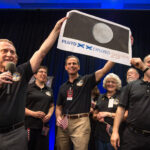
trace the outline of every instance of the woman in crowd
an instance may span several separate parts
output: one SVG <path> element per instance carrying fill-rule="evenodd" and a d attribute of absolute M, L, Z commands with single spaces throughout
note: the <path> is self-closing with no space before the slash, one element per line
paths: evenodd
<path fill-rule="evenodd" d="M 48 135 L 49 127 L 49 121 L 52 115 L 54 110 L 54 105 L 52 89 L 46 86 L 47 76 L 47 68 L 44 66 L 40 66 L 36 73 L 34 74 L 35 80 L 35 82 L 31 84 L 29 84 L 27 94 L 26 108 L 25 111 L 26 116 L 25 123 L 28 133 L 28 141 L 29 139 L 28 145 L 28 149 L 31 150 L 49 150 L 49 133 Z"/>
<path fill-rule="evenodd" d="M 105 94 L 101 94 L 98 99 L 93 116 L 94 118 L 98 120 L 95 131 L 95 136 L 96 150 L 113 150 L 113 148 L 110 143 L 111 128 L 113 124 L 113 119 L 114 121 L 115 114 L 119 101 L 120 91 L 121 85 L 121 81 L 119 77 L 115 74 L 114 73 L 110 73 L 104 78 L 103 82 L 103 86 L 106 90 L 106 92 Z"/>

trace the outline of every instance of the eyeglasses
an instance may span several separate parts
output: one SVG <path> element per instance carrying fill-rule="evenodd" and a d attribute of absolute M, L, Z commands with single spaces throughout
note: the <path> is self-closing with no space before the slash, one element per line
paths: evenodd
<path fill-rule="evenodd" d="M 17 53 L 13 50 L 5 49 L 1 49 L 0 52 L 2 52 L 2 54 L 7 54 L 9 52 L 13 55 L 15 55 Z"/>
<path fill-rule="evenodd" d="M 38 73 L 43 73 L 47 74 L 47 72 L 45 71 L 38 71 Z"/>

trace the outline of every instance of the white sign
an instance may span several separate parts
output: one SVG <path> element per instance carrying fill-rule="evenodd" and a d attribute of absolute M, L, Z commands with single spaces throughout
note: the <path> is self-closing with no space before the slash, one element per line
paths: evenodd
<path fill-rule="evenodd" d="M 57 48 L 63 50 L 81 54 L 92 56 L 96 57 L 127 65 L 130 65 L 130 60 L 132 57 L 131 38 L 131 32 L 129 28 L 110 21 L 90 15 L 76 10 L 72 10 L 67 13 L 67 17 L 69 17 L 63 24 L 60 33 Z"/>

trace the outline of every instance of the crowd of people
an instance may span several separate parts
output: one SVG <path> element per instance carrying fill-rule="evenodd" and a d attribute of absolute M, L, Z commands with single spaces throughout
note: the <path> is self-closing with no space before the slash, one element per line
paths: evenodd
<path fill-rule="evenodd" d="M 57 150 L 95 150 L 115 150 L 119 149 L 124 150 L 150 150 L 150 111 L 149 107 L 150 101 L 150 55 L 146 56 L 143 61 L 139 58 L 132 58 L 130 63 L 134 66 L 127 70 L 126 79 L 127 85 L 123 87 L 121 80 L 117 74 L 111 73 L 107 74 L 114 65 L 114 62 L 109 61 L 100 69 L 90 74 L 82 76 L 78 73 L 80 69 L 80 62 L 77 56 L 71 55 L 66 58 L 64 67 L 68 74 L 68 80 L 60 86 L 57 98 L 55 111 L 57 128 L 56 143 Z M 49 51 L 55 42 L 59 34 L 62 24 L 67 18 L 65 17 L 58 21 L 53 29 L 41 46 L 33 55 L 29 61 L 16 67 L 12 74 L 11 69 L 6 69 L 10 62 L 16 65 L 18 58 L 14 44 L 10 41 L 6 39 L 0 39 L 0 142 L 1 140 L 0 150 L 6 150 L 11 148 L 11 150 L 49 150 L 49 121 L 54 111 L 54 101 L 52 89 L 46 85 L 48 70 L 45 66 L 40 65 L 45 56 Z M 97 86 L 101 81 L 104 76 L 103 86 L 106 90 L 106 94 L 101 94 L 98 89 Z M 35 79 L 34 83 L 29 84 L 29 80 L 33 75 Z M 140 77 L 138 70 L 143 71 L 143 77 Z"/>

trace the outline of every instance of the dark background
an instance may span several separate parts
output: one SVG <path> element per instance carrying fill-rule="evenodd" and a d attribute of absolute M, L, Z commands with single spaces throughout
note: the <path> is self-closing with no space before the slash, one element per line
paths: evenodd
<path fill-rule="evenodd" d="M 0 38 L 7 38 L 12 41 L 13 41 L 16 47 L 18 56 L 19 56 L 19 60 L 18 65 L 28 60 L 32 55 L 40 46 L 41 44 L 48 35 L 54 26 L 57 21 L 58 20 L 66 15 L 66 12 L 71 10 L 62 10 L 64 9 L 58 10 L 53 10 L 55 9 L 47 10 L 7 10 L 0 10 Z M 131 28 L 132 34 L 134 38 L 133 53 L 133 57 L 140 57 L 142 58 L 150 53 L 149 49 L 150 43 L 150 11 L 134 10 L 86 10 L 82 9 L 80 11 L 115 22 L 126 26 Z M 70 55 L 71 53 L 59 50 L 56 47 L 58 42 L 56 42 L 52 49 L 43 61 L 43 65 L 46 65 L 49 69 L 49 75 L 54 77 L 53 84 L 53 88 L 55 99 L 55 103 L 57 96 L 58 90 L 60 85 L 67 80 L 67 74 L 64 69 L 64 61 L 67 55 Z M 80 60 L 81 66 L 80 74 L 82 75 L 86 74 L 91 73 L 100 68 L 104 65 L 106 61 L 96 58 L 77 54 L 73 54 L 78 56 Z M 126 74 L 127 66 L 116 64 L 111 71 L 119 75 L 123 82 L 123 85 L 126 84 L 125 79 Z M 51 127 L 52 126 L 50 134 L 53 134 L 50 140 L 50 144 L 53 148 L 54 138 L 55 119 L 53 115 L 51 123 Z M 105 91 L 99 85 L 99 87 L 102 93 Z"/>

